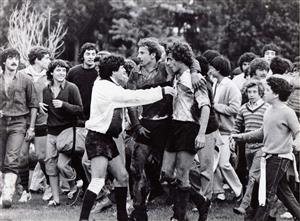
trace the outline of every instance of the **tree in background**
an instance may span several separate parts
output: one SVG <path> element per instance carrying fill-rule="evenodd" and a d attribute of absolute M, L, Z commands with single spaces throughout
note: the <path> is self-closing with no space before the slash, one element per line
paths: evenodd
<path fill-rule="evenodd" d="M 28 65 L 28 54 L 32 47 L 37 46 L 43 46 L 48 48 L 53 57 L 59 56 L 63 51 L 63 39 L 67 32 L 63 27 L 61 20 L 60 19 L 55 26 L 51 25 L 51 11 L 50 7 L 46 12 L 42 13 L 37 12 L 34 8 L 30 10 L 30 1 L 26 1 L 21 5 L 20 9 L 15 9 L 12 13 L 9 19 L 8 36 L 9 45 L 16 49 L 20 52 L 22 62 Z"/>
<path fill-rule="evenodd" d="M 299 0 L 253 0 L 249 1 L 241 0 L 95 0 L 91 1 L 85 0 L 32 0 L 32 5 L 39 11 L 44 11 L 48 7 L 52 8 L 51 18 L 54 23 L 61 19 L 68 28 L 68 32 L 64 38 L 66 51 L 60 56 L 65 59 L 77 61 L 78 49 L 84 42 L 89 41 L 97 43 L 100 50 L 108 50 L 122 53 L 128 57 L 136 51 L 136 44 L 140 38 L 152 36 L 164 39 L 171 36 L 181 37 L 191 44 L 196 53 L 205 51 L 207 49 L 215 49 L 228 56 L 234 66 L 239 56 L 246 51 L 251 51 L 257 54 L 261 54 L 261 49 L 264 44 L 272 42 L 282 47 L 282 56 L 292 59 L 299 54 L 299 35 L 300 31 L 299 18 Z M 7 40 L 7 29 L 8 25 L 7 18 L 9 14 L 14 8 L 19 0 L 0 0 L 4 4 L 0 4 L 0 39 L 2 46 Z"/>

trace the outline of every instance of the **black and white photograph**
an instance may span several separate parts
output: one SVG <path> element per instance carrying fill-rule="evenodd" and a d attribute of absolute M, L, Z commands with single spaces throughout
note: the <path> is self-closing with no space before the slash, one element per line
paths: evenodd
<path fill-rule="evenodd" d="M 277 221 L 300 221 L 300 0 L 0 0 L 0 221 Z"/>

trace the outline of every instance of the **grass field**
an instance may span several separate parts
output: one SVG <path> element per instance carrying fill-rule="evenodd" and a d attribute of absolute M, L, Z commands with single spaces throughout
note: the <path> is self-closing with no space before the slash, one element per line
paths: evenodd
<path fill-rule="evenodd" d="M 47 206 L 47 202 L 41 201 L 41 194 L 33 194 L 32 199 L 29 203 L 25 204 L 15 203 L 12 208 L 8 209 L 0 209 L 0 221 L 75 221 L 79 220 L 80 206 L 71 207 L 67 205 L 67 201 L 66 197 L 62 195 L 61 200 L 61 206 L 54 208 L 50 208 Z M 239 221 L 243 221 L 243 216 L 238 216 L 231 211 L 235 204 L 232 202 L 217 203 L 213 203 L 210 211 L 208 220 L 211 221 L 222 220 Z M 156 200 L 148 205 L 148 209 L 149 221 L 166 221 L 170 220 L 172 213 L 170 206 L 166 206 L 164 202 L 165 198 L 161 197 Z M 115 212 L 115 208 L 113 207 L 104 212 L 96 214 L 94 214 L 90 217 L 97 221 L 111 221 L 116 220 Z M 189 210 L 188 215 L 190 221 L 197 221 L 198 217 L 198 213 Z"/>

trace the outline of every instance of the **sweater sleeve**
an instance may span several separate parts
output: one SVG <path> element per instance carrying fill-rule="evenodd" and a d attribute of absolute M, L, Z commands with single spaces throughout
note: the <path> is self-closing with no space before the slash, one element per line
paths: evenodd
<path fill-rule="evenodd" d="M 242 106 L 238 113 L 235 121 L 234 128 L 232 132 L 233 133 L 241 133 L 243 132 L 244 124 L 243 110 L 243 106 Z"/>
<path fill-rule="evenodd" d="M 242 134 L 242 140 L 248 143 L 262 143 L 263 141 L 264 135 L 263 131 L 263 127 L 260 127 L 262 128 L 246 133 Z"/>
<path fill-rule="evenodd" d="M 83 107 L 80 93 L 78 87 L 74 85 L 75 86 L 70 87 L 70 98 L 69 102 L 63 101 L 63 109 L 70 113 L 70 114 L 74 115 L 78 115 L 83 112 Z"/>
<path fill-rule="evenodd" d="M 162 87 L 158 87 L 149 89 L 142 90 L 144 89 L 134 90 L 125 89 L 119 86 L 114 87 L 114 92 L 109 95 L 111 99 L 114 104 L 115 108 L 130 107 L 135 106 L 139 106 L 148 104 L 153 103 L 162 99 L 163 97 Z"/>

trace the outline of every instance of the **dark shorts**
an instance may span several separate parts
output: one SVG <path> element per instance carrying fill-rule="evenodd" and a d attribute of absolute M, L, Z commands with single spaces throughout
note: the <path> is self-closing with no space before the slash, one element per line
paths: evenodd
<path fill-rule="evenodd" d="M 116 144 L 111 136 L 89 130 L 88 131 L 86 138 L 85 143 L 88 159 L 90 160 L 95 157 L 100 156 L 106 157 L 109 160 L 111 160 L 119 155 L 119 152 L 117 148 Z"/>
<path fill-rule="evenodd" d="M 170 119 L 156 120 L 141 119 L 141 125 L 145 128 L 150 131 L 149 138 L 141 137 L 136 137 L 135 141 L 144 144 L 160 149 L 164 149 L 166 144 L 167 139 L 169 134 L 169 130 L 171 121 Z"/>
<path fill-rule="evenodd" d="M 47 136 L 47 131 L 48 133 L 47 126 L 48 125 L 36 125 L 35 128 L 35 137 L 40 137 Z"/>
<path fill-rule="evenodd" d="M 197 135 L 199 131 L 200 126 L 198 124 L 191 122 L 172 120 L 170 131 L 170 134 L 167 142 L 166 149 L 169 152 L 174 152 L 185 151 L 194 154 L 196 154 L 198 150 L 195 146 L 195 140 Z"/>

